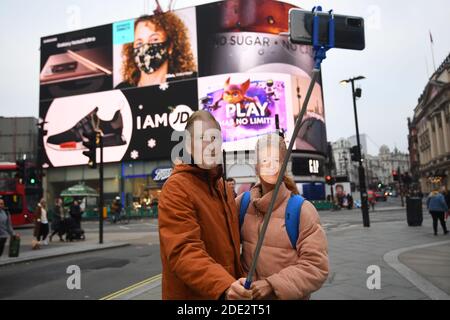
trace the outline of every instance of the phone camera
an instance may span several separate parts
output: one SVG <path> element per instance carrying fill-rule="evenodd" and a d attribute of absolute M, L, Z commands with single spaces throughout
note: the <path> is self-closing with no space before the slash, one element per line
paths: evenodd
<path fill-rule="evenodd" d="M 347 25 L 353 27 L 361 27 L 362 25 L 362 21 L 361 19 L 353 18 L 348 18 L 347 21 Z"/>

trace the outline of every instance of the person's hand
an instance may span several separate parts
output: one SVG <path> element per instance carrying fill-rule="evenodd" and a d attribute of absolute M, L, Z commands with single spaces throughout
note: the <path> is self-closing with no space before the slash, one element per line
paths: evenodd
<path fill-rule="evenodd" d="M 252 283 L 251 287 L 253 298 L 254 299 L 256 300 L 267 299 L 273 298 L 274 296 L 273 288 L 267 280 L 259 280 Z"/>
<path fill-rule="evenodd" d="M 246 290 L 244 286 L 246 279 L 244 278 L 240 278 L 240 279 L 235 281 L 226 292 L 225 295 L 225 299 L 228 300 L 251 300 L 252 298 L 252 291 L 250 290 Z"/>

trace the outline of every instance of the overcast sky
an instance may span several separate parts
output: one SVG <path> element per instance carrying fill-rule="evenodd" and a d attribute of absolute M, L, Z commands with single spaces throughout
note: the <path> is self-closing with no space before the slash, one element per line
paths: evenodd
<path fill-rule="evenodd" d="M 433 34 L 436 65 L 437 67 L 450 52 L 450 0 L 421 1 L 417 0 L 334 0 L 317 1 L 305 0 L 301 1 L 286 1 L 307 9 L 319 4 L 327 9 L 333 8 L 336 13 L 363 16 L 366 20 L 366 49 L 361 52 L 356 51 L 332 50 L 323 64 L 323 80 L 328 140 L 332 141 L 353 135 L 355 130 L 351 93 L 351 88 L 339 84 L 340 80 L 363 74 L 368 79 L 360 82 L 364 95 L 358 102 L 360 132 L 368 135 L 369 154 L 377 154 L 379 146 L 385 144 L 392 148 L 396 147 L 407 152 L 407 117 L 412 117 L 414 108 L 433 69 L 429 32 Z M 154 9 L 154 0 L 41 0 L 37 1 L 21 0 L 0 0 L 0 42 L 2 46 L 0 53 L 0 86 L 1 116 L 38 116 L 39 74 L 39 44 L 42 36 L 90 27 L 136 17 Z M 211 2 L 206 0 L 175 0 L 175 9 Z M 169 1 L 160 0 L 165 9 Z"/>

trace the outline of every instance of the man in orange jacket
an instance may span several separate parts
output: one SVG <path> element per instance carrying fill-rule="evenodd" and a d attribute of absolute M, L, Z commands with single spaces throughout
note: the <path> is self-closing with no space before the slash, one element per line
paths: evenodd
<path fill-rule="evenodd" d="M 240 239 L 238 214 L 231 188 L 227 186 L 222 176 L 223 172 L 220 164 L 221 148 L 221 140 L 220 125 L 211 114 L 205 111 L 197 111 L 189 119 L 186 126 L 186 149 L 194 163 L 176 165 L 172 174 L 163 187 L 158 206 L 160 249 L 162 264 L 162 298 L 174 300 L 199 299 L 252 299 L 252 293 L 243 287 L 242 269 L 240 262 Z"/>

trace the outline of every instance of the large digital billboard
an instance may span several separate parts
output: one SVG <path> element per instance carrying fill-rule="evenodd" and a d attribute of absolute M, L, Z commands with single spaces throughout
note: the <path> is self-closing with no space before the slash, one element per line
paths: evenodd
<path fill-rule="evenodd" d="M 281 129 L 290 137 L 311 77 L 313 65 L 312 49 L 308 46 L 294 45 L 288 41 L 288 12 L 292 5 L 272 0 L 227 0 L 165 13 L 140 17 L 97 27 L 41 38 L 40 116 L 45 122 L 46 135 L 41 141 L 45 166 L 57 167 L 87 164 L 87 159 L 83 154 L 82 135 L 86 130 L 99 129 L 104 133 L 106 162 L 163 159 L 169 159 L 176 141 L 171 141 L 173 131 L 183 132 L 188 115 L 196 110 L 206 109 L 221 123 L 225 151 L 252 150 L 259 135 Z M 326 154 L 326 134 L 321 83 L 316 84 L 294 148 L 302 152 Z"/>

